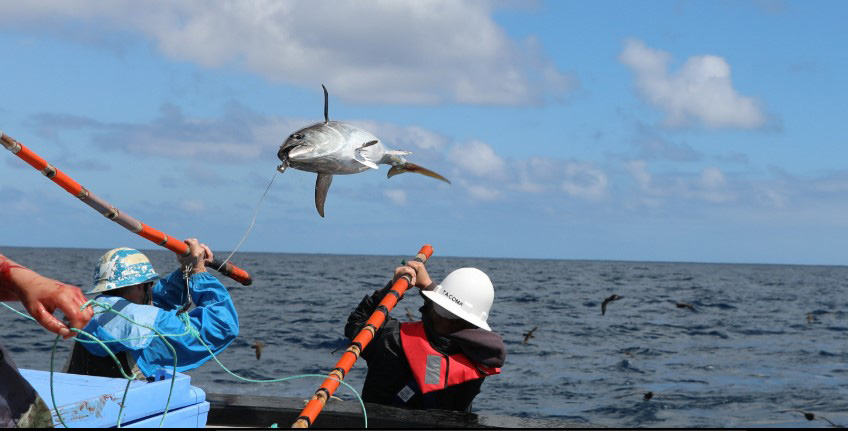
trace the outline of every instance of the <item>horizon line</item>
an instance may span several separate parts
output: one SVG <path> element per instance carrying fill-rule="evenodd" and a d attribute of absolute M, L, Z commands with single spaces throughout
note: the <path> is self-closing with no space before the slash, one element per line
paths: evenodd
<path fill-rule="evenodd" d="M 642 260 L 585 258 L 558 258 L 483 256 L 440 255 L 437 257 L 460 259 L 464 258 L 473 259 L 520 260 L 588 262 L 642 263 L 647 264 L 653 263 L 660 264 L 686 264 L 709 265 L 756 265 L 779 266 L 801 266 L 824 267 L 848 267 L 848 264 L 783 263 L 765 262 L 738 262 L 704 261 Z M 348 256 L 398 257 L 403 255 L 397 254 L 347 253 L 313 252 L 276 251 L 257 251 L 244 250 L 235 252 L 234 257 L 241 253 L 258 253 L 275 254 L 308 255 Z M 75 247 L 67 246 L 57 247 L 0 245 L 0 252 L 6 248 L 51 249 L 90 250 L 102 250 L 107 251 L 111 249 L 96 247 Z M 136 248 L 141 251 L 155 251 L 170 252 L 163 248 Z M 229 254 L 232 250 L 221 250 L 217 253 Z"/>

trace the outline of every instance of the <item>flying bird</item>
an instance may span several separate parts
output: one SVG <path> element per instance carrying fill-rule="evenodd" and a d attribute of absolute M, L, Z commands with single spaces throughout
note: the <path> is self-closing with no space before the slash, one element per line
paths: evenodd
<path fill-rule="evenodd" d="M 350 124 L 329 120 L 328 109 L 328 93 L 324 85 L 324 122 L 314 124 L 299 130 L 288 136 L 281 146 L 277 154 L 282 163 L 276 169 L 283 173 L 287 167 L 318 174 L 315 189 L 315 205 L 320 216 L 324 218 L 324 206 L 328 190 L 333 180 L 333 175 L 342 174 L 355 174 L 371 169 L 379 169 L 379 164 L 391 165 L 387 175 L 389 178 L 405 172 L 414 172 L 444 181 L 450 184 L 449 180 L 439 174 L 409 162 L 403 157 L 410 152 L 389 150 L 380 140 L 370 133 Z"/>
<path fill-rule="evenodd" d="M 820 416 L 817 417 L 814 413 L 809 412 L 805 412 L 800 410 L 793 409 L 788 411 L 793 411 L 798 412 L 803 414 L 806 420 L 811 421 L 815 420 L 816 419 L 820 419 L 829 423 L 832 427 L 842 428 L 842 426 L 836 424 L 830 420 L 824 417 Z"/>
<path fill-rule="evenodd" d="M 534 326 L 534 328 L 529 331 L 521 335 L 525 336 L 524 337 L 523 344 L 528 344 L 530 338 L 535 338 L 534 333 L 538 328 L 538 326 Z"/>
<path fill-rule="evenodd" d="M 681 308 L 681 309 L 685 308 L 690 310 L 695 311 L 695 309 L 693 305 L 689 303 L 677 302 L 676 305 L 677 308 Z"/>
<path fill-rule="evenodd" d="M 262 351 L 266 345 L 264 342 L 257 340 L 253 342 L 253 343 L 250 347 L 255 350 L 255 355 L 257 360 L 259 360 L 261 356 L 262 352 Z"/>
<path fill-rule="evenodd" d="M 616 294 L 613 294 L 605 299 L 601 305 L 602 316 L 603 314 L 604 316 L 606 311 L 607 305 L 611 302 L 616 301 L 623 298 L 623 297 Z"/>

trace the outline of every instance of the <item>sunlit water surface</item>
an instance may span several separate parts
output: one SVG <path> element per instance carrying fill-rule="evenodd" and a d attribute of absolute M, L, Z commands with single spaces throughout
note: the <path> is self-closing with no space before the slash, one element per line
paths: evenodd
<path fill-rule="evenodd" d="M 476 413 L 566 420 L 613 427 L 715 427 L 828 426 L 822 421 L 807 422 L 795 409 L 808 411 L 848 426 L 848 267 L 448 258 L 436 255 L 428 265 L 435 280 L 457 267 L 474 266 L 488 273 L 496 286 L 496 299 L 488 323 L 505 338 L 508 354 L 502 374 L 487 379 L 473 405 Z M 330 371 L 347 342 L 342 332 L 346 318 L 363 296 L 382 286 L 403 257 L 238 253 L 233 261 L 252 272 L 255 284 L 245 288 L 223 277 L 235 300 L 241 323 L 241 335 L 219 358 L 232 371 L 247 378 L 264 379 Z M 6 248 L 1 252 L 46 275 L 88 289 L 95 264 L 105 250 Z M 273 384 L 254 384 L 235 380 L 212 361 L 190 373 L 194 384 L 209 392 L 309 397 L 321 382 L 317 379 L 303 379 Z M 20 367 L 48 370 L 53 337 L 29 321 L 0 308 L 4 341 Z M 172 253 L 157 250 L 147 252 L 159 273 L 168 273 L 177 267 Z M 392 314 L 405 322 L 408 311 L 418 317 L 419 295 L 408 295 Z M 357 364 L 345 380 L 361 390 L 366 368 L 364 362 Z M 614 293 L 624 298 L 609 304 L 606 315 L 599 313 L 602 300 Z M 250 345 L 256 339 L 268 344 L 258 361 Z M 64 363 L 70 343 L 59 344 L 57 367 Z M 523 345 L 523 333 L 538 325 L 535 337 Z M 349 401 L 355 397 L 343 387 L 336 394 Z M 677 302 L 692 303 L 695 311 L 675 306 Z M 648 391 L 655 395 L 649 402 L 643 399 Z"/>

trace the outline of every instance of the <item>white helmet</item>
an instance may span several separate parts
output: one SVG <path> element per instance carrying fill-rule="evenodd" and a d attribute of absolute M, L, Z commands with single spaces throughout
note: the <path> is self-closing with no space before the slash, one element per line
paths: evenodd
<path fill-rule="evenodd" d="M 488 276 L 481 270 L 474 268 L 461 268 L 451 272 L 433 291 L 422 291 L 423 296 L 434 302 L 434 307 L 437 313 L 446 318 L 444 311 L 450 312 L 453 318 L 459 318 L 485 330 L 492 331 L 486 322 L 494 297 L 494 288 Z"/>

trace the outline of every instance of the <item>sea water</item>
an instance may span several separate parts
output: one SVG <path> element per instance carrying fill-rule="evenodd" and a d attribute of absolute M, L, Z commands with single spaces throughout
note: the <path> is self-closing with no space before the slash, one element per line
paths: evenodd
<path fill-rule="evenodd" d="M 504 338 L 508 352 L 502 374 L 487 379 L 473 405 L 475 413 L 565 420 L 609 427 L 710 427 L 829 426 L 825 421 L 807 421 L 796 410 L 811 412 L 845 426 L 848 421 L 848 267 L 457 258 L 435 255 L 427 265 L 435 281 L 457 267 L 474 266 L 488 273 L 495 285 L 496 297 L 488 322 Z M 348 344 L 342 333 L 347 317 L 363 297 L 384 286 L 403 256 L 314 255 L 267 253 L 237 253 L 233 261 L 253 274 L 254 285 L 246 287 L 219 276 L 231 292 L 240 316 L 240 336 L 218 359 L 238 375 L 254 379 L 270 379 L 308 373 L 327 374 Z M 1 253 L 47 276 L 89 289 L 95 264 L 105 250 L 2 247 Z M 33 323 L 0 308 L 3 341 L 20 367 L 47 370 L 50 366 L 50 352 L 54 337 Z M 265 395 L 310 398 L 322 379 L 303 379 L 271 384 L 256 384 L 236 380 L 211 361 L 188 374 L 207 392 Z M 420 295 L 407 294 L 391 314 L 402 321 L 419 317 Z M 146 252 L 161 275 L 177 268 L 173 253 L 155 250 Z M 360 390 L 364 380 L 366 364 L 361 360 L 344 380 Z M 57 352 L 56 368 L 63 366 L 71 343 L 61 342 Z M 614 293 L 623 299 L 609 303 L 605 314 L 601 316 L 601 302 Z M 258 360 L 250 346 L 256 340 L 267 344 Z M 335 394 L 348 401 L 356 397 L 342 386 Z M 538 327 L 525 345 L 523 334 Z M 676 307 L 678 302 L 692 304 L 694 309 Z"/>

